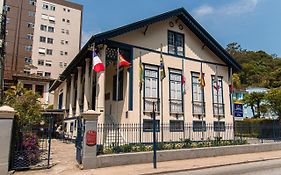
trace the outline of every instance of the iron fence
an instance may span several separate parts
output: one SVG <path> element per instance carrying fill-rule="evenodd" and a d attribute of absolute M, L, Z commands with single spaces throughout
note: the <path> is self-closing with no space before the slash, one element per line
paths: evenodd
<path fill-rule="evenodd" d="M 46 123 L 38 126 L 27 126 L 23 127 L 16 124 L 14 124 L 13 131 L 11 147 L 10 162 L 10 170 L 20 170 L 34 168 L 50 168 L 51 152 L 50 154 L 51 148 L 51 140 L 53 128 L 52 123 L 52 119 L 50 116 Z"/>
<path fill-rule="evenodd" d="M 157 133 L 157 142 L 181 142 L 187 139 L 192 141 L 197 142 L 216 140 L 245 140 L 249 143 L 258 143 L 278 141 L 281 137 L 281 126 L 279 125 L 244 126 L 240 125 L 227 124 L 223 122 L 219 122 L 214 124 L 208 124 L 204 123 L 192 124 L 180 122 L 174 122 L 167 124 L 158 124 L 156 129 Z M 146 124 L 147 125 L 139 124 L 98 124 L 98 144 L 103 146 L 104 148 L 128 144 L 151 144 L 153 141 L 152 125 Z"/>

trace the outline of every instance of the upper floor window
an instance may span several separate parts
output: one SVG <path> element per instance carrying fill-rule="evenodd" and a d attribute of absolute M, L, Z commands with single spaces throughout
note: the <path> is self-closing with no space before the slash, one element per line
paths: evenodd
<path fill-rule="evenodd" d="M 32 51 L 32 45 L 28 45 L 30 46 L 25 46 L 25 50 L 28 51 Z"/>
<path fill-rule="evenodd" d="M 47 26 L 45 25 L 40 25 L 40 30 L 43 31 L 47 31 Z"/>
<path fill-rule="evenodd" d="M 51 73 L 49 72 L 45 72 L 45 77 L 50 77 L 51 75 Z"/>
<path fill-rule="evenodd" d="M 29 4 L 35 6 L 36 4 L 36 0 L 29 0 Z"/>
<path fill-rule="evenodd" d="M 44 60 L 38 60 L 38 65 L 39 65 L 43 66 L 44 64 Z M 40 71 L 38 71 L 37 74 L 38 76 L 38 72 L 42 72 Z M 42 74 L 43 76 L 43 73 Z"/>
<path fill-rule="evenodd" d="M 31 34 L 27 34 L 27 39 L 29 40 L 33 40 L 33 35 Z"/>
<path fill-rule="evenodd" d="M 53 44 L 53 38 L 48 38 L 47 41 L 48 44 Z"/>
<path fill-rule="evenodd" d="M 39 48 L 38 53 L 42 55 L 45 55 L 46 53 L 46 49 L 44 48 Z"/>
<path fill-rule="evenodd" d="M 41 42 L 45 43 L 46 41 L 46 37 L 42 36 L 40 36 L 40 42 Z"/>
<path fill-rule="evenodd" d="M 45 3 L 42 4 L 42 9 L 44 9 L 48 10 L 49 9 L 49 5 Z"/>
<path fill-rule="evenodd" d="M 35 12 L 31 11 L 28 11 L 28 15 L 31 17 L 35 17 Z"/>
<path fill-rule="evenodd" d="M 45 66 L 50 67 L 52 66 L 52 61 L 51 60 L 46 60 L 45 65 Z"/>
<path fill-rule="evenodd" d="M 32 60 L 31 57 L 25 57 L 25 63 L 30 64 L 32 64 Z"/>
<path fill-rule="evenodd" d="M 55 5 L 50 5 L 50 9 L 51 11 L 55 11 L 56 8 Z"/>
<path fill-rule="evenodd" d="M 54 27 L 48 26 L 48 32 L 52 32 L 53 34 L 54 30 Z"/>
<path fill-rule="evenodd" d="M 144 111 L 152 111 L 153 109 L 153 101 L 157 107 L 155 110 L 158 111 L 159 111 L 159 71 L 158 67 L 156 66 L 145 65 L 144 68 Z"/>
<path fill-rule="evenodd" d="M 213 96 L 212 94 L 213 100 L 213 112 L 214 116 L 224 116 L 224 111 L 223 94 L 222 77 L 217 77 L 216 79 L 216 76 L 212 76 L 212 88 Z"/>
<path fill-rule="evenodd" d="M 183 98 L 182 79 L 182 72 L 179 70 L 170 69 L 169 71 L 169 75 L 170 81 L 169 80 L 170 86 L 170 113 L 183 113 Z"/>
<path fill-rule="evenodd" d="M 52 55 L 53 51 L 52 49 L 47 49 L 46 52 L 47 55 Z"/>
<path fill-rule="evenodd" d="M 27 25 L 28 28 L 34 28 L 34 23 L 28 22 Z"/>
<path fill-rule="evenodd" d="M 48 20 L 48 15 L 44 14 L 42 14 L 41 17 L 41 19 L 46 20 Z"/>
<path fill-rule="evenodd" d="M 200 74 L 198 73 L 192 73 L 192 95 L 193 111 L 193 115 L 204 115 L 205 113 L 205 107 L 204 92 L 204 88 L 201 87 L 199 79 Z"/>
<path fill-rule="evenodd" d="M 184 56 L 184 36 L 183 34 L 171 31 L 168 31 L 168 53 L 181 56 Z"/>

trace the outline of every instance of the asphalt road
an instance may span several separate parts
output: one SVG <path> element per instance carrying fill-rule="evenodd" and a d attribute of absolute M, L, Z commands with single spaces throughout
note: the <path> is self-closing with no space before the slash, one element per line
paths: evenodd
<path fill-rule="evenodd" d="M 275 159 L 277 160 L 260 161 L 262 162 L 249 163 L 234 165 L 211 168 L 210 168 L 199 170 L 181 172 L 165 174 L 168 175 L 281 175 L 281 159 Z"/>

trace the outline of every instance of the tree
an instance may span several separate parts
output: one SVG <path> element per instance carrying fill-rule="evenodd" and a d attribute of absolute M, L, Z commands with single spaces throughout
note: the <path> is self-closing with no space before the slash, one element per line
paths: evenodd
<path fill-rule="evenodd" d="M 242 66 L 242 71 L 237 73 L 239 77 L 241 84 L 241 88 L 246 88 L 250 86 L 272 88 L 276 88 L 281 86 L 281 79 L 279 78 L 281 75 L 281 59 L 276 55 L 269 54 L 262 50 L 258 51 L 251 51 L 244 49 L 237 43 L 234 42 L 227 45 L 226 49 L 231 56 Z"/>
<path fill-rule="evenodd" d="M 269 105 L 271 110 L 277 115 L 278 115 L 280 121 L 281 117 L 280 119 L 281 113 L 281 88 L 274 88 L 276 89 L 272 89 L 267 93 L 266 98 L 267 101 Z"/>
<path fill-rule="evenodd" d="M 38 125 L 42 120 L 41 109 L 42 111 L 42 105 L 38 99 L 39 97 L 40 96 L 31 90 L 28 90 L 24 88 L 22 83 L 18 83 L 17 86 L 13 86 L 4 93 L 4 104 L 13 107 L 16 111 L 16 116 L 15 114 L 16 121 L 19 126 L 26 127 L 30 125 Z"/>
<path fill-rule="evenodd" d="M 263 109 L 262 104 L 262 103 L 265 99 L 265 93 L 257 92 L 251 92 L 253 93 L 249 93 L 245 95 L 243 101 L 245 105 L 250 107 L 252 111 L 254 118 L 260 118 L 261 114 L 261 112 L 265 112 L 261 109 Z"/>

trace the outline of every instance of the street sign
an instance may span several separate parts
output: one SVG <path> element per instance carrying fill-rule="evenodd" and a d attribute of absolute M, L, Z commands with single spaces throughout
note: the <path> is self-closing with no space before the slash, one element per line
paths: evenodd
<path fill-rule="evenodd" d="M 243 104 L 241 103 L 234 103 L 234 117 L 241 118 L 243 118 Z"/>

